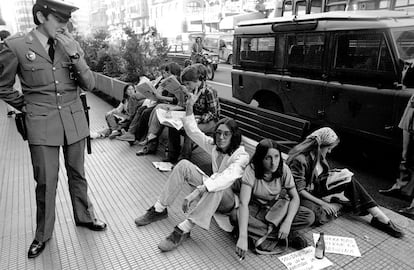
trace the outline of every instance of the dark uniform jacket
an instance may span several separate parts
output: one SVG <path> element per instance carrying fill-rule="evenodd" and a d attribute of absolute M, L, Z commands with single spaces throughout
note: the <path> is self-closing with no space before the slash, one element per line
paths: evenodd
<path fill-rule="evenodd" d="M 53 63 L 45 49 L 32 31 L 26 35 L 19 34 L 7 40 L 5 48 L 0 53 L 0 98 L 18 109 L 26 105 L 26 120 L 29 144 L 55 146 L 63 145 L 65 136 L 68 145 L 80 140 L 89 135 L 89 130 L 79 95 L 80 91 L 79 86 L 85 90 L 93 90 L 95 83 L 93 75 L 83 58 L 83 52 L 78 44 L 78 51 L 82 57 L 73 63 L 78 75 L 77 81 L 70 74 L 69 67 L 72 63 L 62 47 L 58 43 L 55 49 L 55 58 Z M 16 73 L 20 77 L 23 95 L 21 95 L 13 89 Z"/>

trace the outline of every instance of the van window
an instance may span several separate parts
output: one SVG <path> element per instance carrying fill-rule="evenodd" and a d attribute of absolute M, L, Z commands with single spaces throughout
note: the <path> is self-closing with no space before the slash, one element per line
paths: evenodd
<path fill-rule="evenodd" d="M 248 38 L 241 38 L 240 58 L 241 62 L 247 62 L 264 63 L 273 64 L 275 45 L 275 37 L 250 37 Z"/>
<path fill-rule="evenodd" d="M 299 34 L 295 35 L 288 35 L 288 70 L 291 71 L 306 69 L 321 69 L 322 65 L 322 60 L 324 48 L 324 34 Z"/>
<path fill-rule="evenodd" d="M 289 16 L 293 15 L 293 1 L 291 0 L 285 0 L 283 3 L 283 12 L 282 16 Z"/>
<path fill-rule="evenodd" d="M 340 69 L 365 70 L 368 71 L 393 71 L 393 66 L 390 54 L 384 37 L 381 33 L 377 34 L 361 33 L 359 34 L 346 34 L 338 36 L 335 68 Z"/>
<path fill-rule="evenodd" d="M 414 29 L 406 29 L 402 30 L 398 29 L 400 30 L 395 30 L 392 32 L 394 37 L 394 39 L 397 45 L 397 50 L 400 58 L 404 60 L 414 59 Z"/>

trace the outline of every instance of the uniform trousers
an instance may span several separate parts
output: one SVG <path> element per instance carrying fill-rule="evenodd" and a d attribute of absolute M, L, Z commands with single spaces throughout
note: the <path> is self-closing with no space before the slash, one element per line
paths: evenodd
<path fill-rule="evenodd" d="M 60 146 L 29 145 L 30 149 L 34 175 L 36 183 L 36 198 L 37 210 L 36 219 L 37 225 L 35 239 L 39 241 L 44 242 L 51 238 L 53 231 L 55 219 L 55 205 L 59 166 L 59 156 Z M 88 185 L 85 178 L 84 163 L 84 158 L 85 140 L 83 139 L 70 145 L 62 145 L 68 180 L 69 189 L 73 210 L 74 219 L 76 224 L 93 222 L 95 216 L 93 207 L 87 195 Z"/>

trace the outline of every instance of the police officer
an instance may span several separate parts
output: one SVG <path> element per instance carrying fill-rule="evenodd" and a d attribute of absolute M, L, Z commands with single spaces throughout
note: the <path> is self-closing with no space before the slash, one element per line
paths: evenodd
<path fill-rule="evenodd" d="M 34 22 L 38 26 L 26 35 L 22 34 L 12 37 L 5 41 L 5 47 L 0 53 L 0 98 L 16 108 L 26 112 L 25 120 L 27 127 L 27 134 L 36 185 L 37 220 L 37 226 L 34 240 L 30 246 L 28 253 L 29 258 L 37 257 L 44 249 L 47 242 L 52 236 L 55 219 L 55 200 L 58 178 L 60 146 L 62 147 L 64 156 L 73 211 L 76 226 L 82 226 L 95 231 L 102 231 L 106 229 L 106 224 L 96 219 L 93 208 L 87 194 L 88 185 L 85 178 L 84 159 L 85 137 L 89 136 L 89 129 L 79 95 L 79 87 L 86 90 L 94 89 L 94 78 L 83 57 L 83 51 L 67 30 L 67 23 L 76 7 L 53 0 L 37 0 L 33 7 Z M 19 93 L 12 88 L 17 73 L 21 81 L 23 94 Z"/>

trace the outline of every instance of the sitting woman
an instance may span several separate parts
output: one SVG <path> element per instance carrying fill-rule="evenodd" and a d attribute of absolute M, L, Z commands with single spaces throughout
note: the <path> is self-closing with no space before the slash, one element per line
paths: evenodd
<path fill-rule="evenodd" d="M 103 130 L 98 132 L 97 134 L 91 135 L 92 139 L 93 137 L 100 138 L 108 137 L 108 135 L 110 139 L 114 139 L 117 136 L 121 135 L 121 130 L 123 129 L 127 130 L 129 126 L 131 118 L 133 114 L 142 104 L 145 98 L 140 94 L 135 92 L 135 88 L 133 84 L 127 84 L 123 90 L 123 98 L 119 105 L 115 108 L 107 112 L 105 116 L 106 122 L 108 127 Z"/>
<path fill-rule="evenodd" d="M 160 107 L 157 105 L 168 106 L 173 106 L 180 103 L 180 109 L 183 110 L 185 109 L 182 101 L 180 101 L 184 98 L 180 95 L 176 96 L 163 89 L 160 85 L 163 79 L 165 79 L 170 76 L 173 75 L 179 78 L 181 72 L 181 68 L 178 64 L 174 62 L 169 62 L 171 63 L 166 63 L 160 66 L 161 76 L 153 82 L 155 88 L 157 88 L 156 96 L 156 100 L 151 101 L 150 103 L 140 107 L 135 113 L 128 130 L 126 133 L 119 137 L 116 138 L 119 140 L 128 141 L 132 146 L 136 140 L 140 140 L 144 138 L 148 131 L 152 118 L 155 113 L 155 108 Z M 155 139 L 152 136 L 151 139 Z"/>
<path fill-rule="evenodd" d="M 184 199 L 183 207 L 183 211 L 188 213 L 188 218 L 176 226 L 171 234 L 157 246 L 163 251 L 169 251 L 174 249 L 189 237 L 190 232 L 193 227 L 197 225 L 207 230 L 210 224 L 211 218 L 216 211 L 225 193 L 225 190 L 230 188 L 234 182 L 242 176 L 243 172 L 249 161 L 249 156 L 245 151 L 244 147 L 240 145 L 241 141 L 241 133 L 236 122 L 234 120 L 226 118 L 219 121 L 214 129 L 214 138 L 205 135 L 198 127 L 193 112 L 193 105 L 199 97 L 201 90 L 196 90 L 196 94 L 190 94 L 186 109 L 186 117 L 183 118 L 184 127 L 187 134 L 193 140 L 203 149 L 212 156 L 212 168 L 213 174 L 209 177 L 205 174 L 195 165 L 187 160 L 182 160 L 175 166 L 154 206 L 148 209 L 146 213 L 135 220 L 136 226 L 143 226 L 168 217 L 168 213 L 166 208 L 172 204 L 182 190 L 182 185 L 186 183 L 196 189 Z M 193 203 L 195 207 L 190 207 Z"/>
<path fill-rule="evenodd" d="M 258 144 L 250 163 L 247 167 L 241 180 L 236 182 L 233 186 L 233 190 L 236 192 L 240 190 L 239 194 L 240 204 L 239 208 L 233 210 L 232 216 L 233 222 L 236 216 L 238 221 L 238 239 L 236 247 L 236 253 L 243 259 L 248 247 L 248 233 L 253 227 L 256 235 L 263 236 L 267 232 L 270 222 L 265 218 L 266 214 L 278 198 L 282 197 L 284 198 L 289 197 L 290 199 L 285 217 L 276 217 L 282 221 L 273 231 L 269 236 L 273 236 L 273 239 L 287 239 L 290 246 L 297 249 L 301 249 L 308 246 L 307 240 L 297 232 L 297 231 L 313 224 L 315 217 L 313 212 L 307 208 L 300 206 L 300 201 L 293 177 L 289 168 L 283 161 L 280 149 L 277 143 L 270 139 L 263 139 Z M 234 196 L 225 196 L 229 201 L 223 204 L 230 206 L 237 205 L 234 201 Z M 257 247 L 263 249 L 264 245 Z M 223 205 L 222 208 L 228 208 Z"/>
<path fill-rule="evenodd" d="M 302 205 L 314 211 L 317 223 L 323 224 L 338 216 L 342 211 L 351 211 L 355 214 L 360 215 L 367 215 L 368 213 L 372 215 L 371 225 L 376 228 L 385 232 L 393 237 L 400 238 L 403 236 L 403 232 L 398 228 L 394 224 L 381 210 L 373 199 L 356 179 L 352 177 L 352 173 L 347 170 L 331 170 L 326 159 L 326 155 L 332 151 L 339 143 L 339 139 L 336 133 L 330 128 L 325 127 L 315 131 L 307 137 L 304 141 L 293 148 L 289 153 L 289 157 L 287 161 L 294 177 L 297 189 L 301 197 L 301 205 Z"/>

